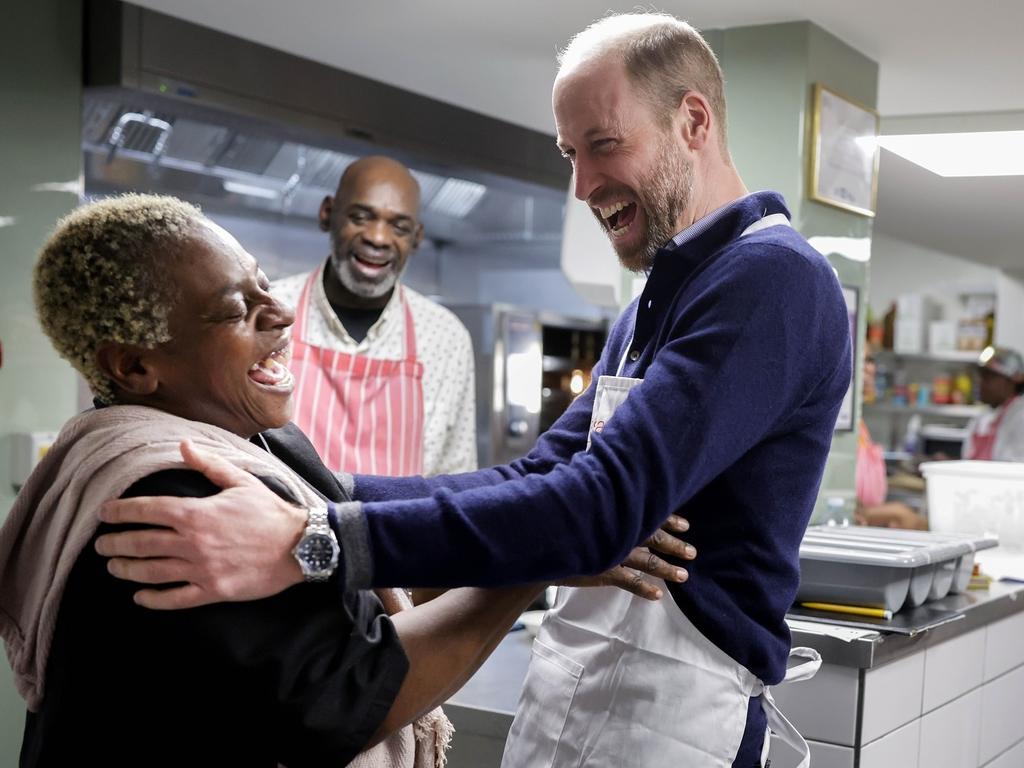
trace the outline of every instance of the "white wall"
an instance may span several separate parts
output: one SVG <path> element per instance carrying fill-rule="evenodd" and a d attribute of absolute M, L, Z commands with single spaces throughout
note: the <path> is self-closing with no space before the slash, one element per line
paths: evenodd
<path fill-rule="evenodd" d="M 1016 273 L 1004 272 L 1000 277 L 997 287 L 997 312 L 995 334 L 995 340 L 997 344 L 1014 348 L 1020 351 L 1024 351 L 1024 273 Z"/>
<path fill-rule="evenodd" d="M 873 237 L 868 296 L 873 313 L 880 318 L 901 293 L 921 292 L 938 299 L 943 309 L 943 319 L 956 319 L 959 313 L 957 293 L 963 293 L 965 288 L 977 288 L 977 292 L 995 292 L 1001 275 L 1000 270 L 884 235 L 876 230 Z"/>
<path fill-rule="evenodd" d="M 882 316 L 902 292 L 923 292 L 938 300 L 942 308 L 944 319 L 956 320 L 959 316 L 961 308 L 958 296 L 973 289 L 977 292 L 991 292 L 996 294 L 996 314 L 995 343 L 1024 351 L 1024 272 L 1012 273 L 884 235 L 875 230 L 870 268 L 869 303 L 876 316 Z"/>

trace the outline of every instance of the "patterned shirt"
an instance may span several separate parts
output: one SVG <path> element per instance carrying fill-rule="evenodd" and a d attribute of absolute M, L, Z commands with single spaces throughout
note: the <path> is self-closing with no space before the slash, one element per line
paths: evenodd
<path fill-rule="evenodd" d="M 424 430 L 423 470 L 426 475 L 466 472 L 476 469 L 474 360 L 471 340 L 467 330 L 452 312 L 403 285 L 402 293 L 408 302 L 415 330 L 417 358 L 423 363 Z M 310 297 L 305 330 L 308 343 L 334 350 L 376 358 L 399 360 L 404 357 L 404 313 L 396 291 L 363 340 L 357 343 L 344 328 L 331 307 L 324 290 L 320 266 Z M 273 283 L 272 291 L 285 303 L 296 306 L 310 272 L 284 278 Z"/>

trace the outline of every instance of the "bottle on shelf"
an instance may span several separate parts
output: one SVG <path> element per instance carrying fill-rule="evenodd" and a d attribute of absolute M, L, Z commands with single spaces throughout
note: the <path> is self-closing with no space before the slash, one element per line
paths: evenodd
<path fill-rule="evenodd" d="M 894 349 L 895 323 L 897 308 L 894 301 L 883 319 L 883 339 L 882 344 L 883 348 L 890 350 Z"/>
<path fill-rule="evenodd" d="M 823 521 L 825 525 L 844 527 L 850 525 L 850 518 L 846 510 L 846 500 L 840 496 L 831 496 L 827 498 L 825 514 Z"/>
<path fill-rule="evenodd" d="M 888 368 L 880 363 L 877 363 L 875 372 L 874 402 L 878 402 L 883 403 L 888 401 L 890 396 L 890 373 Z"/>
<path fill-rule="evenodd" d="M 906 373 L 903 368 L 897 368 L 893 376 L 891 390 L 890 401 L 892 405 L 901 406 L 905 406 L 909 405 L 908 390 Z"/>
<path fill-rule="evenodd" d="M 867 309 L 866 334 L 868 344 L 873 348 L 883 347 L 885 331 L 884 326 L 884 321 L 873 313 L 870 304 Z"/>
<path fill-rule="evenodd" d="M 913 455 L 918 455 L 920 444 L 920 433 L 922 425 L 922 420 L 920 414 L 913 414 L 908 420 L 903 442 L 903 449 L 907 452 Z"/>
<path fill-rule="evenodd" d="M 973 381 L 968 370 L 961 370 L 954 379 L 951 397 L 954 404 L 964 405 L 973 403 Z"/>

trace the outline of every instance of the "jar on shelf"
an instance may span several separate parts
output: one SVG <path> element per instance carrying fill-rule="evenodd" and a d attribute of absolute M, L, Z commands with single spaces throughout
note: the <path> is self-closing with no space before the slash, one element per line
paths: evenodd
<path fill-rule="evenodd" d="M 932 383 L 932 402 L 938 405 L 947 405 L 952 403 L 952 377 L 947 373 L 940 373 L 935 376 Z"/>

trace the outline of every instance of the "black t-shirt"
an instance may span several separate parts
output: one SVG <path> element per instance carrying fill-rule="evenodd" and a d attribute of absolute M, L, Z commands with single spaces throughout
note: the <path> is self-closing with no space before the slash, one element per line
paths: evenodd
<path fill-rule="evenodd" d="M 385 717 L 407 672 L 408 662 L 391 623 L 372 592 L 345 592 L 340 602 L 337 584 L 302 584 L 265 600 L 211 605 L 184 611 L 153 611 L 136 606 L 131 598 L 138 585 L 112 578 L 90 542 L 75 563 L 64 593 L 47 668 L 45 694 L 39 713 L 28 713 L 20 766 L 278 766 L 344 766 L 360 751 Z M 169 469 L 138 481 L 123 496 L 162 495 L 207 497 L 219 490 L 197 472 Z M 275 455 L 305 469 L 313 449 L 295 427 L 264 433 Z M 345 496 L 332 474 L 317 461 L 318 469 L 299 472 L 325 496 L 340 500 Z M 97 536 L 115 528 L 103 525 Z"/>
<path fill-rule="evenodd" d="M 357 343 L 361 342 L 366 336 L 368 331 L 383 313 L 384 308 L 358 309 L 342 306 L 331 302 L 332 308 L 348 334 Z"/>

